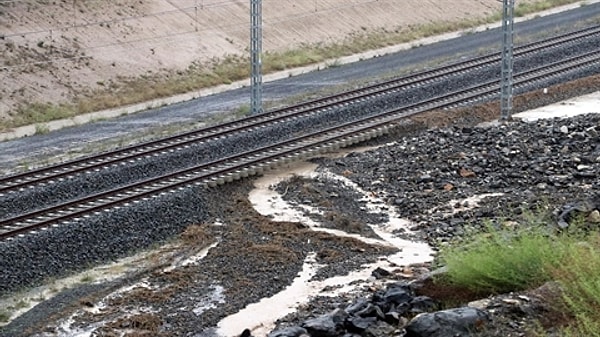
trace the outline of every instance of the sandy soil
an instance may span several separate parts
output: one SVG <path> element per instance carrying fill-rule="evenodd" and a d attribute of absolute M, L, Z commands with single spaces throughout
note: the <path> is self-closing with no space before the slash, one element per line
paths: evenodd
<path fill-rule="evenodd" d="M 0 50 L 2 57 L 0 76 L 3 85 L 0 89 L 0 118 L 9 118 L 21 104 L 36 102 L 62 103 L 92 90 L 115 86 L 126 78 L 152 74 L 173 72 L 229 55 L 246 55 L 248 46 L 249 24 L 249 1 L 227 0 L 19 0 L 0 3 Z M 328 43 L 341 40 L 354 34 L 384 29 L 389 31 L 421 23 L 486 16 L 500 9 L 502 4 L 496 0 L 351 0 L 263 0 L 264 51 L 280 51 L 305 44 Z"/>

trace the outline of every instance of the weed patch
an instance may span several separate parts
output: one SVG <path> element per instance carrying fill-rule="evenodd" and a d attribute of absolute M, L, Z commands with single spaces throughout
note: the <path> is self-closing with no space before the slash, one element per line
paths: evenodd
<path fill-rule="evenodd" d="M 447 267 L 448 273 L 437 280 L 441 285 L 446 284 L 481 294 L 497 294 L 536 288 L 549 281 L 557 282 L 560 286 L 563 298 L 554 300 L 565 306 L 566 316 L 573 318 L 560 336 L 600 336 L 600 233 L 581 220 L 571 224 L 574 228 L 566 232 L 554 232 L 539 219 L 547 219 L 546 215 L 541 214 L 536 217 L 528 216 L 528 224 L 515 229 L 506 229 L 489 226 L 484 232 L 476 234 L 442 249 L 438 258 L 439 262 Z"/>
<path fill-rule="evenodd" d="M 516 17 L 524 16 L 529 14 L 546 10 L 556 7 L 573 3 L 578 2 L 578 0 L 542 0 L 538 1 L 529 3 L 518 3 L 515 9 L 514 13 Z"/>
<path fill-rule="evenodd" d="M 594 233 L 584 241 L 576 243 L 566 257 L 562 268 L 555 268 L 552 275 L 560 282 L 564 289 L 564 299 L 568 307 L 575 317 L 575 324 L 566 329 L 565 336 L 600 336 L 600 286 L 600 234 Z"/>
<path fill-rule="evenodd" d="M 449 282 L 474 290 L 483 290 L 490 293 L 500 293 L 518 290 L 523 290 L 534 286 L 538 286 L 550 280 L 549 267 L 558 266 L 566 254 L 567 245 L 569 240 L 552 240 L 547 233 L 537 228 L 533 230 L 504 231 L 493 229 L 490 225 L 486 232 L 475 236 L 470 242 L 449 248 L 443 252 L 443 262 L 449 269 Z"/>
<path fill-rule="evenodd" d="M 184 232 L 180 235 L 183 242 L 188 245 L 203 247 L 210 243 L 212 239 L 212 235 L 207 232 L 205 228 L 206 225 L 192 225 L 187 227 Z"/>

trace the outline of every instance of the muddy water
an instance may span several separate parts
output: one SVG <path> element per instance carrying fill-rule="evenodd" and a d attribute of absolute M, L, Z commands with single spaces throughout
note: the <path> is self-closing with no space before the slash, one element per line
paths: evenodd
<path fill-rule="evenodd" d="M 322 267 L 314 260 L 314 254 L 308 256 L 300 273 L 291 285 L 278 294 L 248 306 L 236 314 L 227 317 L 219 323 L 217 333 L 226 337 L 236 336 L 245 328 L 251 328 L 253 336 L 259 337 L 266 336 L 274 327 L 274 323 L 277 319 L 295 311 L 298 306 L 309 301 L 312 296 L 334 296 L 351 291 L 362 286 L 367 282 L 373 282 L 371 274 L 376 267 L 389 268 L 391 263 L 401 266 L 432 261 L 433 251 L 427 243 L 408 241 L 394 236 L 392 232 L 399 229 L 408 230 L 411 223 L 394 212 L 380 207 L 386 203 L 371 195 L 346 178 L 330 173 L 316 173 L 316 165 L 303 162 L 270 173 L 255 182 L 255 188 L 249 195 L 249 200 L 257 211 L 263 215 L 272 217 L 274 221 L 300 222 L 314 230 L 327 232 L 333 235 L 356 238 L 367 243 L 398 247 L 401 252 L 388 256 L 384 256 L 376 263 L 365 265 L 361 269 L 352 271 L 346 276 L 333 277 L 322 281 L 311 281 L 311 277 Z M 325 174 L 328 178 L 352 188 L 363 195 L 367 202 L 367 207 L 374 212 L 388 212 L 389 222 L 381 225 L 372 225 L 372 229 L 382 239 L 374 239 L 344 232 L 320 227 L 318 223 L 304 215 L 304 211 L 318 213 L 318 211 L 308 206 L 295 207 L 287 203 L 274 187 L 281 181 L 294 175 L 311 178 L 319 174 Z M 325 287 L 334 291 L 322 292 Z"/>

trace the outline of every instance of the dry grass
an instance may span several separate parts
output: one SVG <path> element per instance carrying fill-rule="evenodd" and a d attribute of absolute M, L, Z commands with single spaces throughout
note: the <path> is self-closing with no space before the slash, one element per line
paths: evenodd
<path fill-rule="evenodd" d="M 317 254 L 317 258 L 321 261 L 327 263 L 335 262 L 340 260 L 343 256 L 339 251 L 333 249 L 327 248 L 322 248 Z"/>
<path fill-rule="evenodd" d="M 143 313 L 134 315 L 117 319 L 115 322 L 112 322 L 105 327 L 105 329 L 117 331 L 124 329 L 131 330 L 137 330 L 134 332 L 130 332 L 126 333 L 126 336 L 134 337 L 149 336 L 156 336 L 162 323 L 161 319 L 158 315 L 150 313 Z"/>
<path fill-rule="evenodd" d="M 184 232 L 180 236 L 183 243 L 187 245 L 192 245 L 196 247 L 204 247 L 213 242 L 214 240 L 212 235 L 206 231 L 206 224 L 202 225 L 192 225 L 186 228 Z"/>
<path fill-rule="evenodd" d="M 515 10 L 515 16 L 519 17 L 524 16 L 528 14 L 539 12 L 550 9 L 556 7 L 565 5 L 577 2 L 580 0 L 543 0 L 530 3 L 517 3 Z"/>
<path fill-rule="evenodd" d="M 253 256 L 263 260 L 269 261 L 271 263 L 286 263 L 295 262 L 299 260 L 299 256 L 293 251 L 281 245 L 271 244 L 255 244 L 245 249 L 248 256 Z"/>

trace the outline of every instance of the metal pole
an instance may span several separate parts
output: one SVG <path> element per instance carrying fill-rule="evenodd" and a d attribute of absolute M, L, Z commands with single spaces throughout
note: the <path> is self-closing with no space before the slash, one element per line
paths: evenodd
<path fill-rule="evenodd" d="M 515 0 L 503 0 L 502 31 L 503 36 L 502 51 L 501 87 L 501 120 L 510 120 L 512 112 L 513 86 L 513 56 L 514 14 L 514 6 Z"/>
<path fill-rule="evenodd" d="M 257 114 L 262 113 L 262 66 L 261 53 L 262 55 L 262 0 L 250 0 L 251 4 L 251 83 L 251 89 L 252 93 L 251 100 L 251 114 Z"/>

